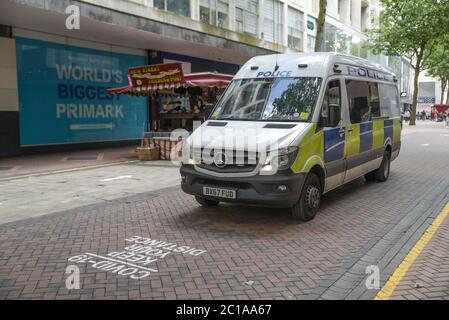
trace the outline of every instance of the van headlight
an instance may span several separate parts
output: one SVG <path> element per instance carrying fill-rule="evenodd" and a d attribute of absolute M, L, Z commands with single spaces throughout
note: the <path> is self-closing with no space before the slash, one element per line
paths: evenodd
<path fill-rule="evenodd" d="M 194 157 L 194 152 L 193 145 L 187 143 L 185 147 L 188 152 L 183 153 L 182 162 L 182 164 L 186 164 L 193 165 L 195 164 Z"/>
<path fill-rule="evenodd" d="M 299 149 L 298 147 L 290 147 L 286 148 L 282 148 L 275 151 L 271 151 L 268 155 L 265 162 L 261 168 L 261 172 L 270 172 L 280 170 L 284 170 L 290 168 L 295 160 L 298 153 Z"/>

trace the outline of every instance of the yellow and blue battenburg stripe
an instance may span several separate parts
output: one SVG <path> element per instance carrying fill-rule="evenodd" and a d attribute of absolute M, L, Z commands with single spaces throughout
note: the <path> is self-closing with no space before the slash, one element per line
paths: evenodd
<path fill-rule="evenodd" d="M 395 118 L 391 119 L 376 119 L 358 124 L 351 124 L 352 133 L 348 134 L 348 127 L 343 130 L 339 127 L 335 128 L 325 128 L 316 132 L 317 126 L 313 123 L 303 138 L 299 145 L 301 151 L 292 167 L 293 172 L 307 172 L 316 164 L 324 165 L 337 160 L 342 160 L 372 150 L 383 148 L 388 141 L 392 145 L 393 151 L 399 147 L 402 127 L 400 118 Z"/>
<path fill-rule="evenodd" d="M 386 119 L 388 120 L 384 120 L 384 142 L 386 142 L 389 137 L 390 139 L 390 141 L 393 142 L 393 120 L 391 119 Z"/>
<path fill-rule="evenodd" d="M 324 131 L 324 162 L 331 162 L 340 159 L 344 158 L 345 144 L 345 134 L 340 135 L 340 128 L 326 128 Z"/>
<path fill-rule="evenodd" d="M 360 124 L 360 144 L 359 153 L 371 150 L 373 145 L 373 123 L 371 122 L 365 122 Z"/>

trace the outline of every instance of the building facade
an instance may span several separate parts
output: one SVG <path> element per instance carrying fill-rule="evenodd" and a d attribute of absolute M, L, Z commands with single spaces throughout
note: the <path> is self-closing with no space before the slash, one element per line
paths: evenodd
<path fill-rule="evenodd" d="M 432 108 L 435 104 L 446 104 L 449 99 L 449 88 L 445 87 L 443 92 L 442 82 L 428 75 L 424 72 L 423 74 L 420 74 L 419 81 L 419 93 L 418 97 L 417 110 L 418 112 L 423 111 L 431 112 Z"/>
<path fill-rule="evenodd" d="M 128 143 L 139 139 L 144 131 L 149 129 L 152 117 L 151 102 L 148 98 L 112 97 L 105 93 L 105 88 L 125 85 L 127 68 L 138 65 L 177 62 L 181 62 L 185 73 L 211 71 L 232 74 L 252 56 L 278 52 L 309 52 L 314 50 L 316 35 L 316 24 L 319 8 L 317 0 L 88 0 L 69 1 L 4 0 L 0 2 L 0 142 L 0 157 L 42 150 L 71 148 Z M 400 78 L 404 103 L 411 99 L 410 82 L 412 78 L 410 65 L 400 58 L 375 55 L 363 45 L 368 41 L 364 31 L 377 23 L 380 8 L 378 0 L 329 0 L 322 50 L 353 54 L 392 67 Z M 66 9 L 74 5 L 80 12 L 80 29 L 67 29 L 66 20 L 74 12 Z"/>

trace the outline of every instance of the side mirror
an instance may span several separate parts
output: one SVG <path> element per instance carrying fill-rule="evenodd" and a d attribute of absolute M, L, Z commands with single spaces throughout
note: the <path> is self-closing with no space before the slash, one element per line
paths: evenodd
<path fill-rule="evenodd" d="M 330 105 L 329 106 L 329 121 L 328 126 L 331 127 L 336 127 L 339 125 L 341 118 L 341 110 L 340 105 L 336 105 L 332 104 Z"/>

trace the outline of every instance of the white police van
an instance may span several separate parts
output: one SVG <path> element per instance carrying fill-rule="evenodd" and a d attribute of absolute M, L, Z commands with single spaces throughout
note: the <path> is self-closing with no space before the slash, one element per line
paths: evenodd
<path fill-rule="evenodd" d="M 214 206 L 221 202 L 230 202 L 269 206 L 289 209 L 294 217 L 307 221 L 314 218 L 320 205 L 322 195 L 348 182 L 363 176 L 368 180 L 386 181 L 390 173 L 390 162 L 398 156 L 401 145 L 401 127 L 400 100 L 396 76 L 390 69 L 360 58 L 333 53 L 312 53 L 308 54 L 280 54 L 254 57 L 245 64 L 236 75 L 216 106 L 208 120 L 188 138 L 185 155 L 181 169 L 182 188 L 186 193 L 194 195 L 201 205 Z"/>

